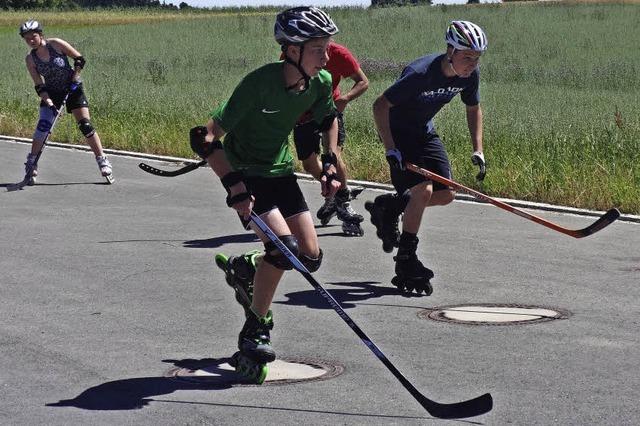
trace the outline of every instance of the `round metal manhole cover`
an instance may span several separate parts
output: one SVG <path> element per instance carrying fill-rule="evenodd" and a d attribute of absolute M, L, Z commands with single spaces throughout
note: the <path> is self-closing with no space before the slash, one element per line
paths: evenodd
<path fill-rule="evenodd" d="M 282 357 L 268 364 L 269 370 L 265 382 L 261 385 L 246 382 L 240 375 L 236 374 L 235 370 L 229 363 L 229 358 L 211 359 L 209 364 L 189 367 L 177 367 L 167 371 L 166 376 L 182 381 L 204 385 L 257 386 L 279 385 L 330 379 L 343 373 L 345 369 L 343 365 L 336 362 L 315 359 L 292 357 Z"/>
<path fill-rule="evenodd" d="M 420 318 L 453 323 L 477 325 L 520 325 L 544 322 L 560 319 L 567 319 L 571 315 L 569 311 L 563 309 L 547 307 L 513 304 L 492 304 L 485 303 L 481 304 L 471 304 L 437 307 L 421 311 L 417 314 Z"/>

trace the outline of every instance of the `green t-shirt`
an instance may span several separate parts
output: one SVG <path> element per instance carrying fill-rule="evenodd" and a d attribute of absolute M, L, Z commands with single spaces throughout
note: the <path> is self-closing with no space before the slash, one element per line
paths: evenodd
<path fill-rule="evenodd" d="M 224 139 L 224 147 L 227 158 L 234 169 L 243 171 L 247 176 L 280 176 L 292 174 L 294 170 L 294 162 L 289 148 L 288 137 L 302 113 L 311 109 L 315 121 L 321 123 L 325 117 L 335 110 L 332 94 L 332 84 L 331 75 L 324 70 L 310 80 L 308 89 L 302 92 L 286 91 L 283 70 L 284 62 L 276 62 L 261 67 L 246 75 L 235 89 L 228 101 L 222 104 L 211 113 L 211 117 L 227 132 Z"/>

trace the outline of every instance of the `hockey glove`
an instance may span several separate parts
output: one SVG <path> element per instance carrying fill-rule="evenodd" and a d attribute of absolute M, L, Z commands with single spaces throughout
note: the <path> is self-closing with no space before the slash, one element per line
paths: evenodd
<path fill-rule="evenodd" d="M 479 166 L 479 172 L 476 176 L 477 181 L 483 181 L 485 177 L 486 173 L 486 164 L 483 153 L 479 151 L 475 151 L 472 156 L 471 160 L 474 165 Z"/>
<path fill-rule="evenodd" d="M 391 169 L 396 169 L 401 171 L 405 170 L 404 164 L 401 152 L 397 148 L 393 148 L 386 151 L 386 159 L 389 164 Z"/>
<path fill-rule="evenodd" d="M 222 143 L 220 141 L 216 140 L 210 143 L 204 140 L 208 133 L 207 127 L 203 126 L 196 126 L 190 130 L 190 141 L 191 149 L 200 157 L 205 160 L 212 154 L 214 150 L 219 149 L 223 149 Z"/>

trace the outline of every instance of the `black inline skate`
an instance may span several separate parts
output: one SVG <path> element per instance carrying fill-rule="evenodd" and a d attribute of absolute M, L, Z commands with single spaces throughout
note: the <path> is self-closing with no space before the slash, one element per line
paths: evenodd
<path fill-rule="evenodd" d="M 401 292 L 411 293 L 415 291 L 419 296 L 423 291 L 427 297 L 432 294 L 433 290 L 430 281 L 435 275 L 430 269 L 425 267 L 417 258 L 416 252 L 418 241 L 417 236 L 409 239 L 401 238 L 397 255 L 393 258 L 396 262 L 395 269 L 396 276 L 391 281 Z"/>
<path fill-rule="evenodd" d="M 242 377 L 244 381 L 251 383 L 260 385 L 264 382 L 268 374 L 269 369 L 267 363 L 257 363 L 239 351 L 234 353 L 229 363 L 233 367 L 235 368 L 236 373 Z"/>
<path fill-rule="evenodd" d="M 371 222 L 376 228 L 376 236 L 381 239 L 383 244 L 383 250 L 388 253 L 392 252 L 394 247 L 398 247 L 400 233 L 398 228 L 399 218 L 399 213 L 396 205 L 396 195 L 392 194 L 384 194 L 375 198 L 374 202 L 368 201 L 365 204 L 365 209 L 371 213 Z"/>
<path fill-rule="evenodd" d="M 253 311 L 249 310 L 245 323 L 238 337 L 238 348 L 242 354 L 258 364 L 273 362 L 276 358 L 276 354 L 271 345 L 270 336 L 270 331 L 274 326 L 272 312 L 268 311 L 266 315 L 261 317 L 255 314 Z"/>
<path fill-rule="evenodd" d="M 351 236 L 363 236 L 364 232 L 360 225 L 360 224 L 364 219 L 364 217 L 356 212 L 351 206 L 350 200 L 352 200 L 350 190 L 338 191 L 334 199 L 335 209 L 338 219 L 342 221 L 342 229 L 344 234 Z"/>
<path fill-rule="evenodd" d="M 225 279 L 228 285 L 234 289 L 236 299 L 244 309 L 246 315 L 251 306 L 253 294 L 253 282 L 255 273 L 262 251 L 258 250 L 253 250 L 239 256 L 232 256 L 228 257 L 224 254 L 220 253 L 215 256 L 216 265 L 225 272 Z"/>

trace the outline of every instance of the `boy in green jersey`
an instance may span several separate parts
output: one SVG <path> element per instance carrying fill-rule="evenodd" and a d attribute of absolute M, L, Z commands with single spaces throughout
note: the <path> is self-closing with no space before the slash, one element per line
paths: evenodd
<path fill-rule="evenodd" d="M 251 72 L 243 78 L 227 101 L 214 110 L 206 126 L 197 127 L 191 130 L 191 144 L 194 151 L 207 161 L 227 191 L 227 204 L 237 211 L 245 227 L 253 229 L 264 244 L 264 253 L 257 265 L 253 279 L 245 280 L 250 298 L 244 298 L 246 321 L 239 336 L 238 347 L 242 356 L 261 366 L 253 378 L 257 383 L 265 379 L 264 364 L 275 360 L 276 354 L 271 346 L 270 333 L 273 323 L 270 305 L 279 282 L 285 270 L 291 269 L 289 261 L 249 219 L 252 209 L 262 219 L 311 272 L 318 270 L 323 259 L 311 215 L 294 173 L 294 164 L 287 138 L 303 111 L 310 111 L 328 143 L 328 150 L 322 155 L 323 173 L 320 181 L 322 196 L 334 196 L 340 185 L 336 177 L 337 130 L 336 111 L 332 96 L 332 82 L 330 74 L 323 69 L 328 59 L 327 46 L 338 29 L 327 14 L 315 7 L 296 7 L 277 14 L 274 31 L 275 39 L 282 47 L 284 61 L 268 64 Z M 219 141 L 224 135 L 224 144 Z"/>

